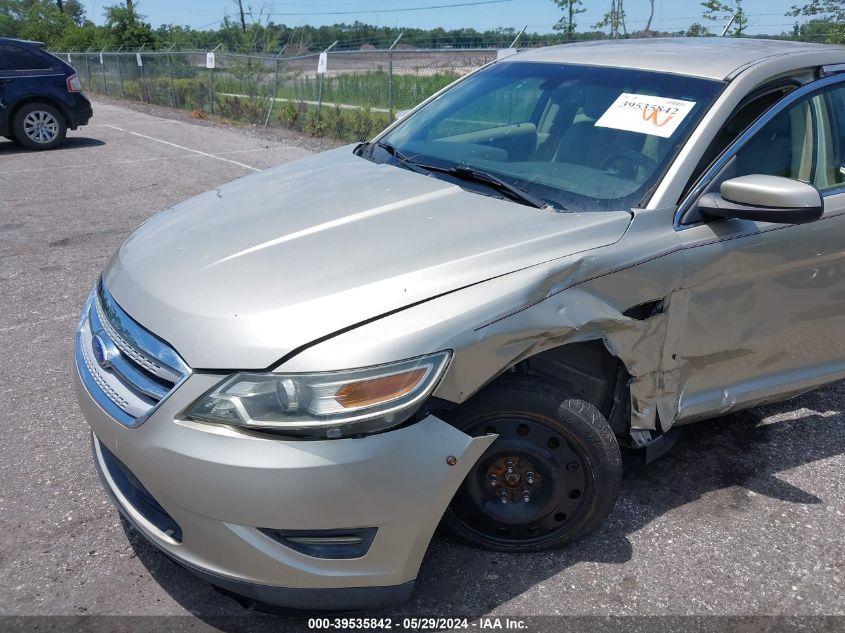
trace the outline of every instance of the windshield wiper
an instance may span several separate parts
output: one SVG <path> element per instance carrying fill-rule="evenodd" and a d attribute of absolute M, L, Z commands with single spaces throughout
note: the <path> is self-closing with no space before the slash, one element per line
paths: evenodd
<path fill-rule="evenodd" d="M 375 145 L 385 150 L 395 158 L 405 163 L 408 159 L 396 146 L 389 142 L 380 140 L 375 143 Z"/>
<path fill-rule="evenodd" d="M 449 174 L 460 179 L 482 183 L 520 203 L 540 209 L 553 209 L 547 202 L 520 188 L 515 186 L 488 172 L 470 166 L 459 164 L 452 167 L 448 167 L 419 163 L 407 156 L 392 143 L 385 141 L 378 141 L 374 144 L 383 149 L 393 156 L 400 164 L 415 172 L 423 174 L 433 172 Z"/>
<path fill-rule="evenodd" d="M 520 188 L 507 182 L 491 173 L 472 167 L 460 164 L 453 167 L 444 167 L 414 163 L 415 165 L 424 169 L 452 175 L 464 180 L 479 182 L 484 184 L 520 203 L 540 209 L 552 208 L 547 202 Z"/>
<path fill-rule="evenodd" d="M 438 171 L 438 168 L 417 163 L 410 157 L 406 155 L 393 144 L 386 141 L 377 141 L 375 145 L 385 150 L 402 166 L 410 170 L 420 174 L 427 175 L 432 171 Z"/>

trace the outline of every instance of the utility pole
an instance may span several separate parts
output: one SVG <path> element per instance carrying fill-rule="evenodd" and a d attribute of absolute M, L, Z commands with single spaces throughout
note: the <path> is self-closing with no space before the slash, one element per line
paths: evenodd
<path fill-rule="evenodd" d="M 654 14 L 655 8 L 655 0 L 650 0 L 650 11 L 647 23 L 644 30 L 648 34 L 651 30 L 651 26 Z"/>
<path fill-rule="evenodd" d="M 243 6 L 243 0 L 236 0 L 238 5 L 239 10 L 240 20 L 243 32 L 246 32 L 245 12 Z"/>
<path fill-rule="evenodd" d="M 615 39 L 620 38 L 620 27 L 621 29 L 621 35 L 627 38 L 627 29 L 625 21 L 625 13 L 623 5 L 623 0 L 611 0 L 610 9 L 599 22 L 594 25 L 594 28 L 602 28 L 609 27 L 610 31 L 610 38 Z"/>
<path fill-rule="evenodd" d="M 576 4 L 575 0 L 569 0 L 567 7 L 568 13 L 568 18 L 566 32 L 567 30 L 567 40 L 571 41 L 573 36 L 574 30 L 574 21 L 576 10 L 575 4 Z"/>

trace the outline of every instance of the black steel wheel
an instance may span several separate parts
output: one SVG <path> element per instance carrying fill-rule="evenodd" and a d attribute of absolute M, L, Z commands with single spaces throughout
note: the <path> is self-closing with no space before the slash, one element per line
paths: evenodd
<path fill-rule="evenodd" d="M 559 384 L 528 375 L 507 375 L 452 412 L 449 421 L 472 437 L 495 433 L 498 437 L 470 471 L 454 497 L 444 516 L 443 525 L 456 537 L 475 546 L 502 551 L 535 551 L 563 545 L 595 531 L 613 507 L 620 489 L 622 468 L 620 451 L 614 435 L 607 422 L 595 407 L 582 400 L 570 397 Z"/>

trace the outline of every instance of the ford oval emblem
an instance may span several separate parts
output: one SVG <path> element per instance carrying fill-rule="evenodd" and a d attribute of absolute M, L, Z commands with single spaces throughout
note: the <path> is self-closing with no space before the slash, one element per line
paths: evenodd
<path fill-rule="evenodd" d="M 91 344 L 93 355 L 98 364 L 103 368 L 109 368 L 111 365 L 111 355 L 109 349 L 106 344 L 99 335 L 94 335 Z"/>

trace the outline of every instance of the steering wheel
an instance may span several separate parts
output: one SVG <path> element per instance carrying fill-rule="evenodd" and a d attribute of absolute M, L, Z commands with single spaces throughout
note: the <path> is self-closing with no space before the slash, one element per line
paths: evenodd
<path fill-rule="evenodd" d="M 619 174 L 628 178 L 635 179 L 639 167 L 643 167 L 650 172 L 656 171 L 658 167 L 658 163 L 650 157 L 646 156 L 639 151 L 633 150 L 628 150 L 610 154 L 601 164 L 602 169 Z"/>

